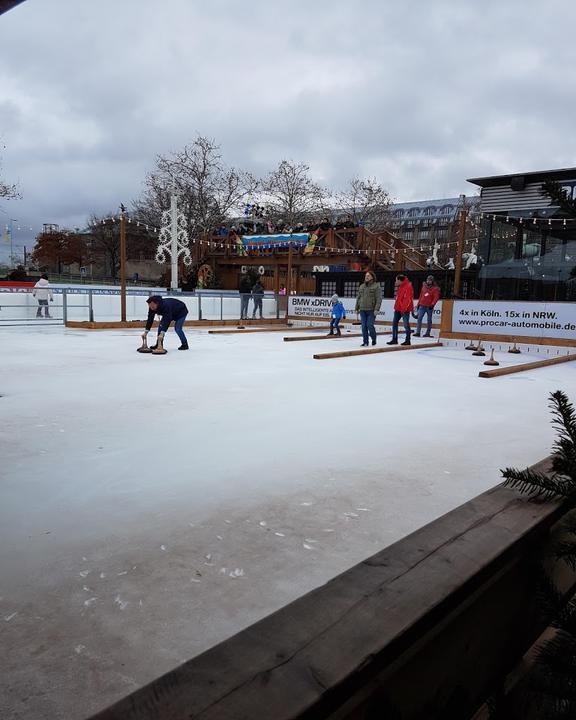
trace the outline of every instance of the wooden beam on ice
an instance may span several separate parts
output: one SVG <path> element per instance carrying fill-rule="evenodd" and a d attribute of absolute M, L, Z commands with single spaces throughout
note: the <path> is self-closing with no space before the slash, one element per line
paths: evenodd
<path fill-rule="evenodd" d="M 312 358 L 321 360 L 326 359 L 333 359 L 337 358 L 358 356 L 394 352 L 440 347 L 442 346 L 442 342 L 436 342 L 434 343 L 427 343 L 405 346 L 401 345 L 389 346 L 382 348 L 373 348 L 339 352 L 315 354 Z"/>
<path fill-rule="evenodd" d="M 292 336 L 283 338 L 285 342 L 302 341 L 315 341 L 319 340 L 336 339 L 357 338 L 362 337 L 362 333 L 344 333 L 340 336 L 336 335 L 310 336 Z M 390 335 L 390 332 L 386 333 L 378 333 L 377 336 Z"/>
<path fill-rule="evenodd" d="M 533 362 L 520 364 L 506 367 L 502 367 L 491 370 L 484 371 L 480 371 L 478 376 L 482 378 L 489 378 L 503 376 L 507 375 L 554 365 L 567 362 L 576 361 L 576 354 L 570 354 L 568 355 L 555 357 Z"/>
<path fill-rule="evenodd" d="M 317 331 L 321 331 L 325 333 L 329 330 L 329 326 L 312 326 L 308 327 L 279 327 L 261 328 L 247 327 L 244 329 L 235 328 L 230 330 L 209 330 L 209 334 L 235 334 L 258 333 L 281 332 L 294 332 Z"/>

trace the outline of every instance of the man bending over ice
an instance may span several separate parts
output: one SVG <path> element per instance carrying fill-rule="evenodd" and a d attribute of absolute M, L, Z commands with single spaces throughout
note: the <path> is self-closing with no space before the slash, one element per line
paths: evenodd
<path fill-rule="evenodd" d="M 152 327 L 156 315 L 160 315 L 161 319 L 158 330 L 158 339 L 163 341 L 164 336 L 169 327 L 170 323 L 174 320 L 174 328 L 182 344 L 177 350 L 188 350 L 189 346 L 183 328 L 188 311 L 187 306 L 182 301 L 172 298 L 163 298 L 158 295 L 153 295 L 146 301 L 149 307 L 149 311 L 144 335 L 145 337 Z M 158 343 L 150 348 L 156 350 Z"/>

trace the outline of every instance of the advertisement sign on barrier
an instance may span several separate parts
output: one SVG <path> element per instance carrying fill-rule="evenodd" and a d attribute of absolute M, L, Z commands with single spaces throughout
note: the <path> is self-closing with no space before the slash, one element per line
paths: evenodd
<path fill-rule="evenodd" d="M 295 318 L 299 317 L 324 319 L 329 320 L 331 316 L 331 309 L 332 305 L 329 297 L 293 296 L 289 300 L 289 316 Z M 392 322 L 394 311 L 394 299 L 390 298 L 384 298 L 380 310 L 377 314 L 376 319 L 378 321 Z M 355 309 L 356 298 L 340 298 L 345 308 L 347 316 L 350 318 L 356 316 Z M 436 304 L 432 321 L 436 324 L 440 323 L 442 307 L 441 301 Z"/>
<path fill-rule="evenodd" d="M 467 333 L 473 336 L 480 334 L 489 334 L 565 339 L 576 340 L 576 303 L 550 303 L 503 301 L 454 301 L 451 332 Z"/>

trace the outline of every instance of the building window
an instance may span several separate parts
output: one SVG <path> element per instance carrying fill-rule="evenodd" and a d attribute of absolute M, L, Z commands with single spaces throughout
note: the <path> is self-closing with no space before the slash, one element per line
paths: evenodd
<path fill-rule="evenodd" d="M 360 283 L 356 281 L 346 281 L 344 284 L 344 297 L 356 297 L 357 293 Z"/>
<path fill-rule="evenodd" d="M 322 281 L 321 284 L 321 295 L 323 296 L 330 297 L 336 293 L 336 281 Z"/>

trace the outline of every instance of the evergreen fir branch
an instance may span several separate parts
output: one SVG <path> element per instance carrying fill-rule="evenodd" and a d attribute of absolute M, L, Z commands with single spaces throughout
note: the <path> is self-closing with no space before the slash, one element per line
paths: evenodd
<path fill-rule="evenodd" d="M 558 589 L 550 576 L 540 568 L 540 576 L 537 584 L 536 595 L 538 606 L 542 613 L 542 615 L 546 621 L 552 623 L 563 611 L 566 603 L 562 594 Z"/>
<path fill-rule="evenodd" d="M 576 638 L 576 598 L 572 598 L 558 613 L 551 623 L 551 626 L 568 634 Z"/>
<path fill-rule="evenodd" d="M 563 438 L 569 442 L 574 450 L 576 447 L 576 411 L 573 405 L 563 391 L 558 390 L 551 394 L 550 399 L 550 406 L 553 417 L 552 424 L 557 428 L 558 432 L 559 438 Z"/>
<path fill-rule="evenodd" d="M 553 180 L 549 180 L 543 183 L 541 191 L 542 195 L 551 199 L 552 203 L 560 207 L 562 211 L 570 217 L 576 217 L 576 201 L 571 199 L 569 193 L 562 187 L 558 181 Z"/>
<path fill-rule="evenodd" d="M 572 483 L 565 479 L 554 475 L 551 476 L 528 469 L 522 470 L 517 470 L 513 468 L 507 468 L 501 471 L 506 485 L 534 498 L 546 500 L 550 500 L 560 497 L 571 497 L 573 490 Z"/>
<path fill-rule="evenodd" d="M 563 541 L 553 543 L 551 550 L 553 556 L 557 559 L 566 562 L 572 570 L 576 570 L 576 544 L 571 542 Z"/>
<path fill-rule="evenodd" d="M 550 683 L 549 688 L 553 687 L 556 683 L 562 683 L 563 691 L 576 701 L 576 637 L 570 633 L 559 629 L 554 636 L 543 644 L 537 655 L 538 668 L 543 671 L 539 677 Z"/>

